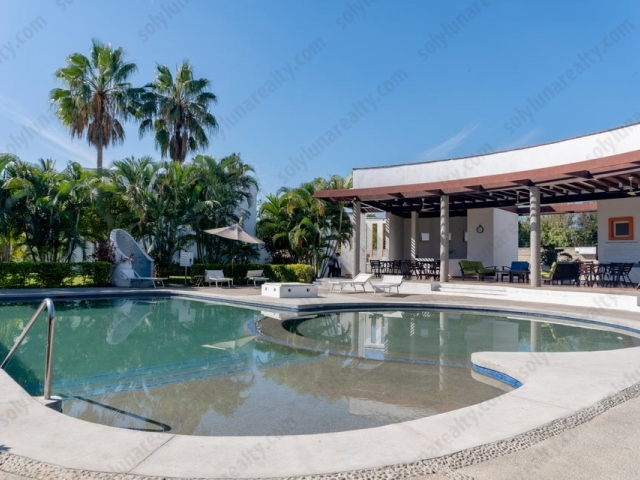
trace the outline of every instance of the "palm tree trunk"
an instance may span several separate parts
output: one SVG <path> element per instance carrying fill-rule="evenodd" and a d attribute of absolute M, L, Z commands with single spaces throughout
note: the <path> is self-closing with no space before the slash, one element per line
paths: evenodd
<path fill-rule="evenodd" d="M 103 156 L 103 146 L 99 144 L 96 146 L 97 152 L 97 169 L 99 173 L 102 170 Z"/>

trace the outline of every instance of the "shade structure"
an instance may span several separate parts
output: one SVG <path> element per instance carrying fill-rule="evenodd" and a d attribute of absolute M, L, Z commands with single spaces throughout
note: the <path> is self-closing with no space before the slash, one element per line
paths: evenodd
<path fill-rule="evenodd" d="M 238 223 L 227 227 L 205 230 L 205 233 L 207 233 L 228 239 L 233 240 L 256 244 L 265 244 L 262 240 L 256 238 L 245 231 Z M 232 259 L 231 261 L 232 269 L 233 274 L 235 259 L 235 257 L 232 253 Z"/>
<path fill-rule="evenodd" d="M 263 241 L 247 233 L 240 225 L 236 224 L 229 226 L 220 228 L 205 230 L 205 232 L 214 235 L 224 238 L 234 240 L 240 241 L 248 243 L 260 244 L 264 244 Z"/>

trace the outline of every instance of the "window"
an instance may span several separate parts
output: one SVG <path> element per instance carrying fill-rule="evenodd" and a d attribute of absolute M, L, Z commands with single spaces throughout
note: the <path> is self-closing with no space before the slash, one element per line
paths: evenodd
<path fill-rule="evenodd" d="M 609 240 L 633 240 L 634 236 L 633 217 L 615 217 L 609 219 L 609 225 L 608 229 L 609 233 Z"/>

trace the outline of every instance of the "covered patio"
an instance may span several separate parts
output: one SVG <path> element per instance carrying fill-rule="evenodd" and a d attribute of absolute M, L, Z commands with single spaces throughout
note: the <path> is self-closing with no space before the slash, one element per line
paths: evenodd
<path fill-rule="evenodd" d="M 600 262 L 638 262 L 640 258 L 636 217 L 640 207 L 640 123 L 598 133 L 531 147 L 448 160 L 390 166 L 355 169 L 353 173 L 354 189 L 316 191 L 316 197 L 335 202 L 351 202 L 354 210 L 355 233 L 352 248 L 352 273 L 365 270 L 367 233 L 364 218 L 367 213 L 384 211 L 385 238 L 389 259 L 415 259 L 432 258 L 440 260 L 439 282 L 448 282 L 451 275 L 457 275 L 458 260 L 479 260 L 485 265 L 508 265 L 518 258 L 518 215 L 530 215 L 531 250 L 529 283 L 533 286 L 541 286 L 541 259 L 540 216 L 546 213 L 598 212 L 598 254 Z M 631 273 L 637 283 L 640 278 L 636 268 Z"/>

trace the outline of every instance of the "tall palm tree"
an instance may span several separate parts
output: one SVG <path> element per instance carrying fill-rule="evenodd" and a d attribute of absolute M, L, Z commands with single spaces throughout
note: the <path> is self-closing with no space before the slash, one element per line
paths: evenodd
<path fill-rule="evenodd" d="M 157 76 L 151 84 L 146 85 L 139 111 L 139 115 L 142 119 L 139 129 L 140 138 L 150 132 L 154 132 L 156 147 L 160 148 L 162 159 L 168 155 L 173 161 L 183 163 L 188 153 L 207 148 L 209 141 L 206 133 L 211 133 L 218 129 L 218 123 L 209 110 L 210 104 L 217 102 L 217 96 L 208 90 L 210 82 L 207 78 L 195 79 L 192 68 L 186 60 L 178 67 L 174 78 L 167 66 L 157 65 Z"/>
<path fill-rule="evenodd" d="M 128 79 L 137 69 L 136 64 L 124 62 L 124 51 L 120 48 L 115 49 L 109 44 L 105 45 L 98 40 L 93 39 L 89 58 L 79 53 L 73 53 L 67 57 L 67 65 L 55 71 L 55 77 L 65 84 L 65 88 L 55 88 L 50 93 L 50 98 L 63 125 L 68 128 L 71 136 L 81 138 L 85 135 L 89 144 L 95 146 L 97 153 L 97 169 L 102 170 L 103 149 L 111 145 L 121 144 L 126 136 L 120 120 L 126 120 L 131 112 L 133 98 L 140 91 L 131 87 Z"/>

